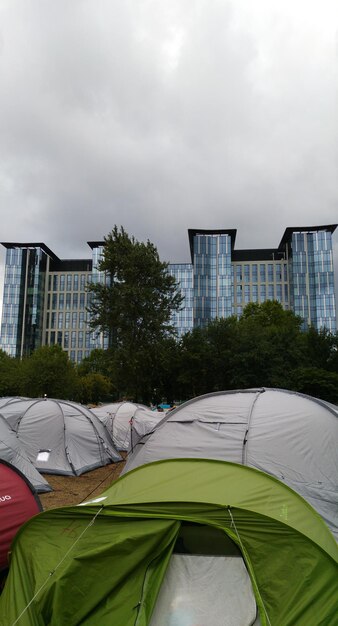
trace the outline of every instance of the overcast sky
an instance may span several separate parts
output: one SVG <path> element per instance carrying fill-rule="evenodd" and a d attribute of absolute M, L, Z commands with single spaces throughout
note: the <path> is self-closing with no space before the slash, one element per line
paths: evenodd
<path fill-rule="evenodd" d="M 0 177 L 1 241 L 44 242 L 61 258 L 91 257 L 86 241 L 103 239 L 116 222 L 140 240 L 149 238 L 157 247 L 163 261 L 189 261 L 188 228 L 238 228 L 236 248 L 277 247 L 285 227 L 338 222 L 338 0 L 79 0 L 0 0 Z M 338 254 L 338 233 L 334 237 L 336 267 Z"/>

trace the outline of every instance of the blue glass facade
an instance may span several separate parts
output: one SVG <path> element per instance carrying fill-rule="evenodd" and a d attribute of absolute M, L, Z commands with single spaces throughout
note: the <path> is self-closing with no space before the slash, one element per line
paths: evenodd
<path fill-rule="evenodd" d="M 44 312 L 44 304 L 46 280 L 47 258 L 46 252 L 38 247 L 35 248 L 8 248 L 6 254 L 6 262 L 4 284 L 2 321 L 1 328 L 1 348 L 12 356 L 21 357 L 29 354 L 42 344 L 42 339 Z"/>
<path fill-rule="evenodd" d="M 226 234 L 203 234 L 198 233 L 193 238 L 193 326 L 198 327 L 205 327 L 211 320 L 232 315 L 233 311 L 233 273 L 231 261 L 231 237 Z"/>
<path fill-rule="evenodd" d="M 109 281 L 109 277 L 103 272 L 99 272 L 98 265 L 103 255 L 103 245 L 96 246 L 98 247 L 93 247 L 92 252 L 92 266 L 91 283 L 107 283 Z M 107 349 L 109 346 L 109 337 L 104 333 L 100 333 L 93 331 L 91 333 L 91 340 L 92 348 L 100 348 Z M 90 304 L 90 297 L 92 297 L 92 294 L 88 294 L 88 304 Z"/>
<path fill-rule="evenodd" d="M 285 309 L 290 309 L 303 318 L 303 329 L 311 325 L 318 329 L 324 328 L 336 333 L 336 319 L 332 243 L 332 235 L 337 225 L 312 227 L 287 228 L 277 249 L 235 250 L 236 230 L 189 230 L 191 263 L 171 263 L 167 269 L 175 279 L 183 296 L 181 310 L 173 313 L 172 322 L 179 337 L 196 327 L 205 327 L 211 320 L 242 314 L 244 307 L 250 302 L 260 303 L 273 299 L 279 301 Z M 95 348 L 108 348 L 109 337 L 89 329 L 87 309 L 91 296 L 86 289 L 87 282 L 103 283 L 109 278 L 97 268 L 103 253 L 104 242 L 89 242 L 92 252 L 92 259 L 62 261 L 44 244 L 27 244 L 3 243 L 7 250 L 4 283 L 0 347 L 12 356 L 22 357 L 42 345 L 60 344 L 74 362 L 79 362 Z"/>
<path fill-rule="evenodd" d="M 177 333 L 179 337 L 193 328 L 193 307 L 194 301 L 193 278 L 193 268 L 192 264 L 186 263 L 180 264 L 170 264 L 168 270 L 170 274 L 174 277 L 176 281 L 180 286 L 180 292 L 184 299 L 181 306 L 181 310 L 173 313 L 172 318 L 172 324 L 177 329 Z"/>
<path fill-rule="evenodd" d="M 330 231 L 321 230 L 312 232 L 294 232 L 289 246 L 290 286 L 291 307 L 295 313 L 303 318 L 303 327 L 307 328 L 310 324 L 319 329 L 324 327 L 332 333 L 336 332 L 336 323 L 332 243 L 332 236 Z"/>

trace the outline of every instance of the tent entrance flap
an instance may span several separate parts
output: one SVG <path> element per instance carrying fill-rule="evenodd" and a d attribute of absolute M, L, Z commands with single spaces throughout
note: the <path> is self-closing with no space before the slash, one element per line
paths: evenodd
<path fill-rule="evenodd" d="M 259 626 L 260 622 L 257 613 L 257 608 L 250 578 L 239 548 L 224 531 L 211 526 L 187 522 L 183 522 L 175 544 L 174 551 L 165 574 L 149 626 L 197 626 L 208 624 L 215 626 Z"/>
<path fill-rule="evenodd" d="M 252 626 L 260 623 L 257 619 L 257 609 L 250 579 L 243 560 L 235 556 L 213 556 L 182 554 L 173 554 L 161 587 L 149 626 L 192 626 L 208 624 L 215 626 Z"/>

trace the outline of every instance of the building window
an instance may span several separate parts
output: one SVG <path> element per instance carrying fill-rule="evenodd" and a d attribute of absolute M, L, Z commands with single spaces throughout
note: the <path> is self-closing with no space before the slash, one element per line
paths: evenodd
<path fill-rule="evenodd" d="M 86 278 L 85 274 L 81 274 L 80 283 L 80 289 L 81 291 L 85 291 L 86 283 Z"/>
<path fill-rule="evenodd" d="M 69 329 L 70 325 L 70 312 L 66 312 L 65 315 L 65 328 L 68 329 Z"/>
<path fill-rule="evenodd" d="M 249 303 L 250 301 L 250 285 L 245 285 L 245 289 L 244 294 L 245 304 Z"/>
<path fill-rule="evenodd" d="M 266 286 L 264 285 L 260 285 L 260 302 L 262 303 L 266 301 Z"/>
<path fill-rule="evenodd" d="M 252 299 L 251 297 L 252 302 L 258 302 L 258 286 L 257 284 L 253 284 L 252 287 Z"/>
<path fill-rule="evenodd" d="M 79 315 L 79 329 L 83 330 L 84 328 L 84 322 L 85 314 L 84 312 L 80 312 Z"/>
<path fill-rule="evenodd" d="M 237 303 L 238 302 L 242 302 L 242 285 L 237 285 L 236 292 Z"/>
<path fill-rule="evenodd" d="M 286 283 L 284 286 L 284 298 L 285 302 L 288 302 L 289 297 L 288 296 L 288 286 Z"/>

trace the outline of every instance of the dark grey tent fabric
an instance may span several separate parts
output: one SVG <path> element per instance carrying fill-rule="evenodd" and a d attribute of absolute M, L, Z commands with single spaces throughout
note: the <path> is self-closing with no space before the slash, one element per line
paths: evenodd
<path fill-rule="evenodd" d="M 27 456 L 15 432 L 10 427 L 4 418 L 0 414 L 0 459 L 9 463 L 22 472 L 34 487 L 36 491 L 40 493 L 44 492 L 48 492 L 52 490 L 50 486 L 43 476 L 42 477 L 31 461 Z"/>
<path fill-rule="evenodd" d="M 12 402 L 1 408 L 0 413 L 15 433 L 28 458 L 40 472 L 55 474 L 77 475 L 113 462 L 120 461 L 121 457 L 115 448 L 106 427 L 100 421 L 89 409 L 76 403 L 52 399 L 29 399 Z"/>
<path fill-rule="evenodd" d="M 338 536 L 338 407 L 314 398 L 286 390 L 261 388 L 208 394 L 189 401 L 168 414 L 154 430 L 139 441 L 129 456 L 123 473 L 152 461 L 170 458 L 210 458 L 229 461 L 254 467 L 274 476 L 288 485 L 306 499 L 323 518 L 333 533 Z"/>

